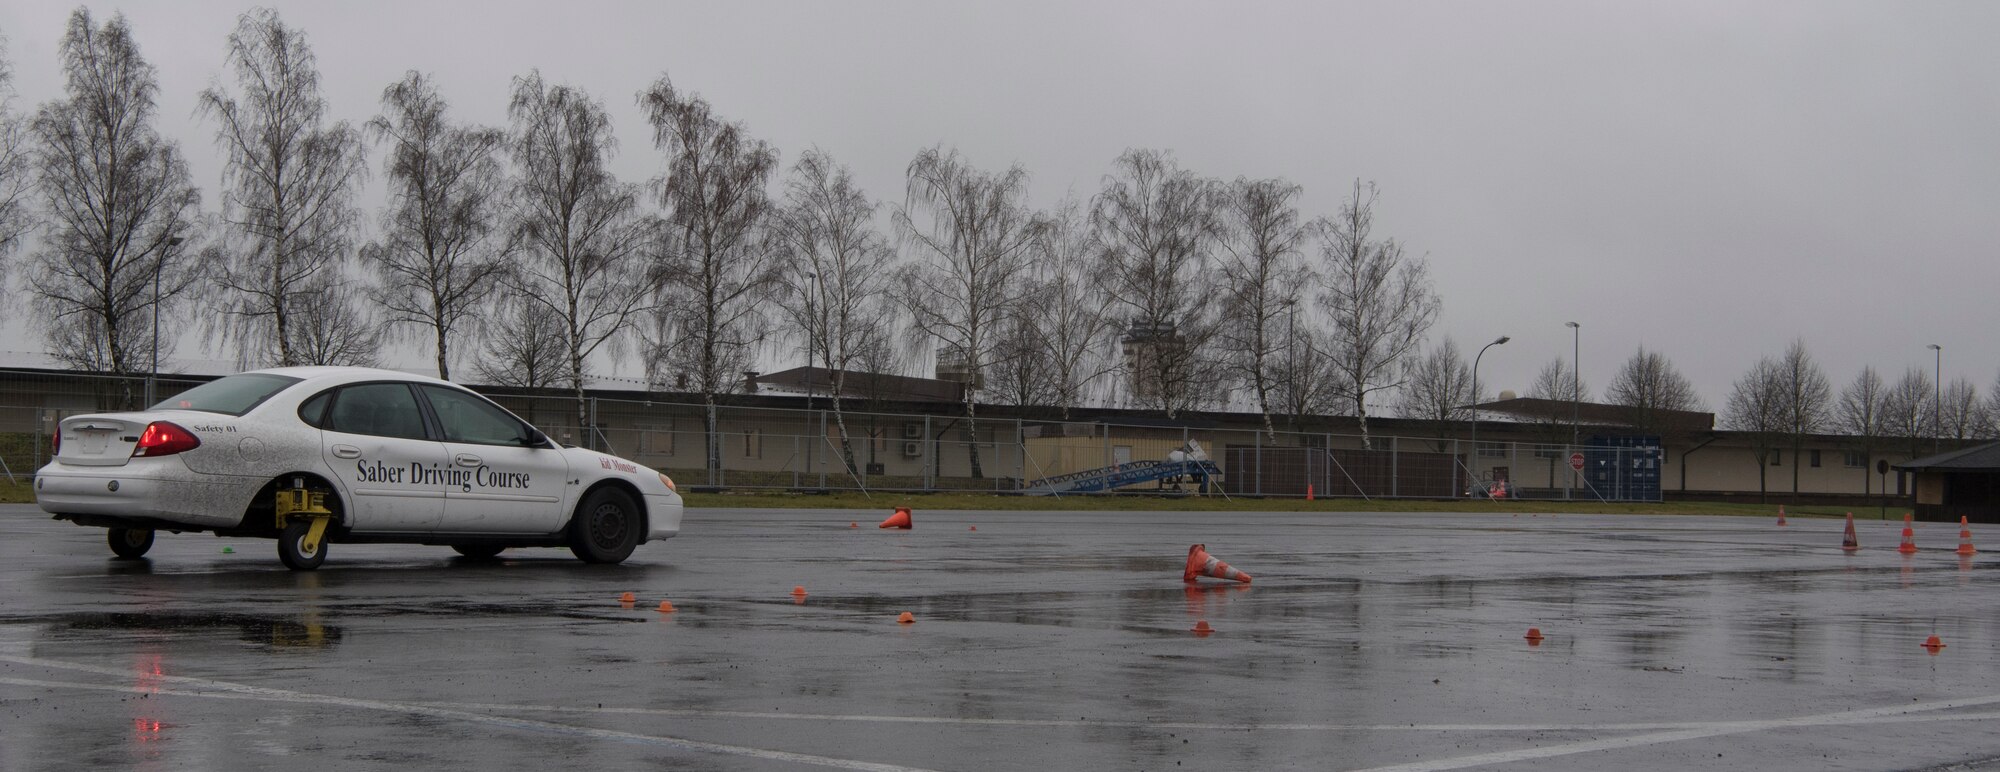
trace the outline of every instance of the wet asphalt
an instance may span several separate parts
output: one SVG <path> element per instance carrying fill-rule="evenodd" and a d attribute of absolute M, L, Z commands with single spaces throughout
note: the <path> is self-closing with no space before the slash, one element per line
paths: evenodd
<path fill-rule="evenodd" d="M 620 769 L 723 770 L 1805 769 L 1993 768 L 2000 752 L 2000 614 L 1995 613 L 2000 552 L 1958 557 L 1956 525 L 1918 525 L 1916 555 L 1895 552 L 1901 522 L 1861 521 L 1861 552 L 1840 551 L 1840 521 L 1688 517 L 1435 514 L 935 512 L 916 509 L 914 531 L 878 531 L 884 511 L 689 510 L 682 537 L 644 546 L 623 566 L 585 566 L 558 549 L 515 550 L 483 563 L 435 547 L 332 544 L 325 569 L 297 574 L 279 566 L 273 542 L 164 533 L 145 561 L 113 561 L 100 531 L 46 520 L 33 506 L 0 505 L 0 769 Z M 1188 547 L 1198 541 L 1255 582 L 1180 581 Z M 1932 654 L 1919 644 L 1935 633 L 1946 646 Z M 1974 525 L 1975 544 L 2000 534 Z"/>

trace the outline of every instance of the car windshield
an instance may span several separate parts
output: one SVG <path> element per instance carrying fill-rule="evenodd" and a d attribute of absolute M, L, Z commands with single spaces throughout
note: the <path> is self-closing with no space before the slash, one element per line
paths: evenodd
<path fill-rule="evenodd" d="M 180 409 L 219 413 L 234 416 L 243 415 L 273 395 L 298 382 L 299 378 L 262 373 L 233 375 L 201 385 L 154 405 L 153 409 Z"/>

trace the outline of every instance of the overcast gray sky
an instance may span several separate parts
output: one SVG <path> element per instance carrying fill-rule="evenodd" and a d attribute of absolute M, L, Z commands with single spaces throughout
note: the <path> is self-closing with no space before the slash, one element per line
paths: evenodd
<path fill-rule="evenodd" d="M 1377 228 L 1428 259 L 1445 307 L 1433 337 L 1454 336 L 1468 356 L 1501 333 L 1514 341 L 1487 353 L 1480 376 L 1490 387 L 1523 389 L 1541 365 L 1572 350 L 1567 320 L 1580 322 L 1583 378 L 1599 391 L 1640 344 L 1666 353 L 1719 412 L 1733 381 L 1757 359 L 1802 336 L 1838 386 L 1872 363 L 1893 380 L 1907 367 L 1932 367 L 1931 342 L 1943 344 L 1945 380 L 1966 376 L 1986 393 L 1998 369 L 1994 260 L 2000 205 L 2000 4 L 1884 2 L 1100 3 L 1055 2 L 569 3 L 275 2 L 286 22 L 308 32 L 334 114 L 357 123 L 375 114 L 381 89 L 411 68 L 433 73 L 459 118 L 502 125 L 510 78 L 531 69 L 597 94 L 617 117 L 622 175 L 639 181 L 660 167 L 633 95 L 663 71 L 784 151 L 787 165 L 812 144 L 831 152 L 877 199 L 900 199 L 903 168 L 920 147 L 945 142 L 988 169 L 1021 162 L 1033 176 L 1036 205 L 1090 193 L 1126 147 L 1171 148 L 1185 167 L 1218 178 L 1282 176 L 1303 185 L 1308 215 L 1332 213 L 1357 177 L 1381 185 Z M 212 126 L 193 117 L 194 94 L 222 75 L 224 40 L 247 3 L 178 0 L 89 5 L 100 18 L 123 10 L 161 79 L 161 131 L 181 141 L 211 209 L 220 196 Z M 59 95 L 55 47 L 72 4 L 26 1 L 0 6 L 21 111 Z M 369 199 L 380 199 L 379 156 Z"/>

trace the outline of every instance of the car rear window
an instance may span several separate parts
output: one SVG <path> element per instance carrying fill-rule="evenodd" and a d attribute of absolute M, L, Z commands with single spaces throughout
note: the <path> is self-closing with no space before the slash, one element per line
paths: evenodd
<path fill-rule="evenodd" d="M 241 416 L 272 396 L 302 379 L 270 374 L 240 374 L 222 378 L 196 387 L 156 404 L 153 409 L 180 409 L 219 413 L 234 416 Z"/>

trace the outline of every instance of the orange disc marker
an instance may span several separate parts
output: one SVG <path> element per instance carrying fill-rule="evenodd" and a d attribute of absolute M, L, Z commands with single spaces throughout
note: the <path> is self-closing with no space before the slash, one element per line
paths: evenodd
<path fill-rule="evenodd" d="M 627 591 L 621 595 L 619 600 L 623 603 L 632 603 L 636 602 L 636 597 L 635 593 Z"/>
<path fill-rule="evenodd" d="M 851 522 L 850 524 L 850 528 L 858 528 L 858 522 Z"/>
<path fill-rule="evenodd" d="M 808 594 L 806 590 L 801 584 L 792 588 L 790 595 L 803 596 Z"/>
<path fill-rule="evenodd" d="M 1206 636 L 1215 631 L 1207 620 L 1197 620 L 1195 626 L 1190 630 L 1198 636 Z"/>
<path fill-rule="evenodd" d="M 1932 634 L 1925 641 L 1921 646 L 1934 654 L 1939 650 L 1946 647 L 1938 635 Z"/>
<path fill-rule="evenodd" d="M 672 613 L 677 611 L 676 607 L 668 600 L 662 600 L 656 610 L 662 613 Z"/>
<path fill-rule="evenodd" d="M 1525 639 L 1532 642 L 1539 642 L 1545 638 L 1538 627 L 1530 627 L 1524 637 Z"/>
<path fill-rule="evenodd" d="M 896 621 L 900 624 L 912 624 L 916 621 L 912 612 L 901 612 Z"/>
<path fill-rule="evenodd" d="M 973 525 L 969 527 L 969 531 L 976 531 L 978 530 L 976 525 Z"/>

